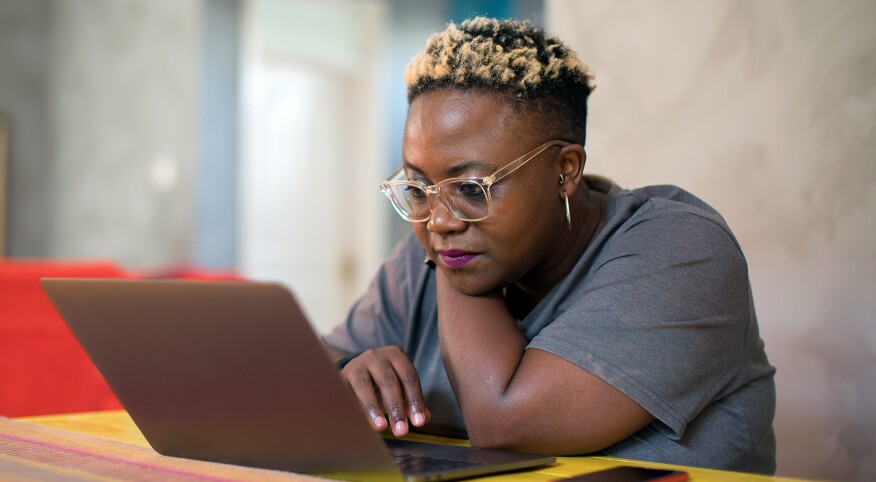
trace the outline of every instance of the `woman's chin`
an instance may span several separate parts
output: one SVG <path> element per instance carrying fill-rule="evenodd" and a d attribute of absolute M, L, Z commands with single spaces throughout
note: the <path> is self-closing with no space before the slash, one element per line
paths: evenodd
<path fill-rule="evenodd" d="M 460 293 L 470 296 L 482 296 L 497 290 L 503 286 L 499 283 L 491 282 L 485 279 L 482 273 L 470 273 L 454 272 L 448 269 L 447 277 L 453 287 Z"/>

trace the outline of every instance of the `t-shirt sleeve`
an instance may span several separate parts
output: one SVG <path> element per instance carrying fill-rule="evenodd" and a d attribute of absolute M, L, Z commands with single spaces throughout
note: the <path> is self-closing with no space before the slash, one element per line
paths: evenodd
<path fill-rule="evenodd" d="M 661 210 L 651 206 L 640 211 L 614 235 L 574 294 L 560 306 L 561 313 L 535 336 L 529 346 L 553 353 L 578 365 L 625 393 L 663 423 L 657 425 L 673 439 L 680 438 L 689 422 L 728 385 L 740 368 L 750 315 L 748 274 L 745 260 L 735 240 L 722 224 L 708 217 L 685 211 Z"/>
<path fill-rule="evenodd" d="M 345 321 L 324 337 L 324 342 L 331 346 L 351 353 L 364 351 L 371 348 L 392 345 L 403 346 L 408 322 L 411 318 L 410 312 L 415 299 L 414 294 L 418 279 L 422 277 L 424 269 L 422 265 L 424 251 L 415 237 L 410 236 L 397 245 L 388 260 L 384 262 L 364 295 L 354 304 Z"/>

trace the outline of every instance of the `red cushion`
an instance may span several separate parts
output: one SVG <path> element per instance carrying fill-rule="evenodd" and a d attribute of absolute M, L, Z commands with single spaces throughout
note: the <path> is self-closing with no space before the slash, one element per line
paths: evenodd
<path fill-rule="evenodd" d="M 65 262 L 34 260 L 0 260 L 0 415 L 9 417 L 115 409 L 122 407 L 52 306 L 39 284 L 41 277 L 80 277 L 113 278 L 125 277 L 125 273 L 112 262 Z"/>
<path fill-rule="evenodd" d="M 203 269 L 188 265 L 179 265 L 165 270 L 142 275 L 143 278 L 160 279 L 175 279 L 205 281 L 247 281 L 240 274 L 232 270 L 223 270 Z"/>

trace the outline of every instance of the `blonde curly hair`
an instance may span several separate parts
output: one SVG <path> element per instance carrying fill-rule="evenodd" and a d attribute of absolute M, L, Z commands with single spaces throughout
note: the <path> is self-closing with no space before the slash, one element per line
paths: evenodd
<path fill-rule="evenodd" d="M 593 75 L 588 66 L 579 60 L 574 52 L 559 40 L 528 22 L 476 17 L 458 24 L 450 23 L 444 31 L 434 34 L 406 68 L 405 77 L 409 102 L 424 93 L 443 88 L 476 89 L 509 95 L 521 104 L 526 104 L 553 116 L 559 114 L 565 124 L 562 129 L 577 142 L 584 143 L 588 97 L 594 88 Z"/>

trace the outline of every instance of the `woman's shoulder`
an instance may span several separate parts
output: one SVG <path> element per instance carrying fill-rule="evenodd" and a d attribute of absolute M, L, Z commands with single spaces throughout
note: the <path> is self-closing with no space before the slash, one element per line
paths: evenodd
<path fill-rule="evenodd" d="M 379 274 L 379 278 L 387 290 L 401 290 L 406 292 L 406 296 L 410 296 L 415 292 L 422 291 L 423 284 L 428 282 L 433 272 L 430 265 L 426 263 L 427 259 L 425 250 L 414 234 L 410 233 L 406 235 L 396 244 L 388 258 L 383 262 Z"/>
<path fill-rule="evenodd" d="M 717 235 L 728 238 L 738 246 L 737 242 L 727 222 L 717 210 L 699 197 L 676 185 L 653 185 L 630 189 L 624 189 L 613 182 L 606 192 L 609 200 L 607 217 L 616 235 L 634 229 L 640 232 L 649 231 L 673 231 L 676 236 L 684 232 Z"/>
<path fill-rule="evenodd" d="M 608 178 L 601 176 L 586 175 L 585 181 L 590 189 L 607 194 L 610 201 L 610 208 L 636 213 L 642 210 L 649 210 L 689 212 L 718 220 L 726 224 L 717 210 L 699 197 L 678 186 L 668 184 L 647 186 L 627 189 L 622 187 Z"/>

